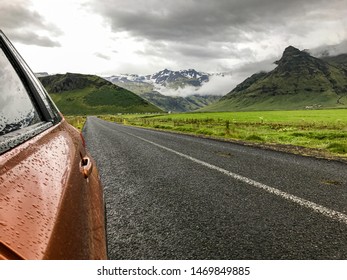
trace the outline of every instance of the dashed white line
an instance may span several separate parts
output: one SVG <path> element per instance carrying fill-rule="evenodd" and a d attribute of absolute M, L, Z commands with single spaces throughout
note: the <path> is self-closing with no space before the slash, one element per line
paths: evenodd
<path fill-rule="evenodd" d="M 248 178 L 229 171 L 214 165 L 208 163 L 190 156 L 169 148 L 130 133 L 125 133 L 146 142 L 165 150 L 187 159 L 201 165 L 220 172 L 232 178 L 262 190 L 280 197 L 284 199 L 292 202 L 321 214 L 329 218 L 336 220 L 345 224 L 347 224 L 347 215 L 343 213 L 333 210 L 318 204 L 302 198 L 296 196 L 282 191 L 273 187 L 269 186 Z"/>

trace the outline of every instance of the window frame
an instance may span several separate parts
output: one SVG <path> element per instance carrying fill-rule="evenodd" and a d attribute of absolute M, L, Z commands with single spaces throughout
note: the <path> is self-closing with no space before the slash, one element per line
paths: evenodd
<path fill-rule="evenodd" d="M 0 40 L 1 48 L 22 82 L 32 102 L 42 121 L 38 123 L 29 126 L 0 136 L 0 155 L 13 148 L 21 144 L 56 124 L 62 120 L 62 116 L 59 111 L 38 79 L 3 32 L 0 29 Z"/>

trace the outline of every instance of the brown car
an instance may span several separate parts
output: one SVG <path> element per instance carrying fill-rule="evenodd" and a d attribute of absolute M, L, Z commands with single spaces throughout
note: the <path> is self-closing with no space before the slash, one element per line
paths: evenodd
<path fill-rule="evenodd" d="M 105 219 L 103 193 L 95 163 L 87 153 L 82 135 L 65 121 L 36 77 L 3 33 L 0 30 L 0 259 L 106 259 Z"/>

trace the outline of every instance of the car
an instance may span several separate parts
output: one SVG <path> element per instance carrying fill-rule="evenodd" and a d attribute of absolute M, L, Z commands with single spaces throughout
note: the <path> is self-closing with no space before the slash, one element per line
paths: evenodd
<path fill-rule="evenodd" d="M 102 187 L 95 162 L 88 153 L 82 134 L 76 129 L 68 124 L 51 99 L 44 88 L 4 33 L 0 29 L 0 259 L 20 260 L 25 259 L 35 260 L 42 259 L 66 260 L 107 259 L 104 200 Z"/>

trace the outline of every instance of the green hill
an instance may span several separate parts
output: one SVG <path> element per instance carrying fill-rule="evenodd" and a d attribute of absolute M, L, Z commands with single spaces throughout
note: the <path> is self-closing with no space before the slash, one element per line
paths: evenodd
<path fill-rule="evenodd" d="M 275 63 L 279 65 L 272 71 L 268 73 L 261 72 L 253 75 L 237 86 L 232 91 L 226 95 L 218 102 L 202 109 L 201 111 L 236 111 L 259 110 L 285 110 L 323 108 L 347 108 L 347 71 L 343 64 L 336 63 L 337 58 L 328 60 L 324 60 L 313 57 L 306 53 L 291 46 L 286 48 L 281 59 Z"/>
<path fill-rule="evenodd" d="M 131 113 L 143 113 L 162 112 L 162 110 L 135 94 L 125 89 L 115 85 L 97 76 L 69 73 L 43 77 L 39 78 L 41 82 L 46 89 L 61 112 L 66 115 L 77 115 Z"/>

